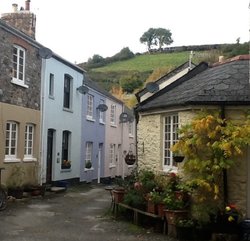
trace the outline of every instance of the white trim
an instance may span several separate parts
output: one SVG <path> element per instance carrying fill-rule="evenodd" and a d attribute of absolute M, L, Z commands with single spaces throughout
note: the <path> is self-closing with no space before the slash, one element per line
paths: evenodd
<path fill-rule="evenodd" d="M 164 118 L 163 121 L 163 146 L 162 150 L 163 152 L 163 156 L 162 165 L 164 173 L 165 171 L 167 172 L 171 170 L 176 171 L 178 167 L 173 165 L 173 157 L 171 149 L 170 151 L 171 145 L 173 145 L 176 141 L 178 141 L 173 139 L 173 134 L 175 133 L 176 135 L 177 131 L 174 132 L 173 127 L 174 122 L 173 121 L 173 117 L 177 117 L 178 118 L 178 122 L 177 124 L 179 128 L 179 117 L 178 113 L 173 113 L 162 117 Z M 170 152 L 170 154 L 169 159 L 170 157 L 169 163 L 170 161 L 169 165 L 165 164 L 165 141 L 166 131 L 165 133 L 166 119 L 168 117 L 170 117 L 170 137 L 169 143 L 170 147 L 168 149 Z"/>
<path fill-rule="evenodd" d="M 90 116 L 87 115 L 86 118 L 87 121 L 95 122 L 96 120 L 92 118 L 94 117 Z"/>
<path fill-rule="evenodd" d="M 26 158 L 26 155 L 23 159 L 23 162 L 36 162 L 37 160 L 38 159 L 33 157 L 29 157 L 27 156 Z"/>
<path fill-rule="evenodd" d="M 11 83 L 25 88 L 29 88 L 29 86 L 25 84 L 24 83 L 24 82 L 19 80 L 15 78 L 12 78 Z"/>
<path fill-rule="evenodd" d="M 111 168 L 115 168 L 117 166 L 115 164 L 111 164 L 110 162 L 109 166 L 110 170 Z"/>
<path fill-rule="evenodd" d="M 12 163 L 21 162 L 21 159 L 15 157 L 9 156 L 5 156 L 4 163 Z"/>
<path fill-rule="evenodd" d="M 86 172 L 89 171 L 93 171 L 95 169 L 92 167 L 90 168 L 84 168 L 85 173 Z"/>

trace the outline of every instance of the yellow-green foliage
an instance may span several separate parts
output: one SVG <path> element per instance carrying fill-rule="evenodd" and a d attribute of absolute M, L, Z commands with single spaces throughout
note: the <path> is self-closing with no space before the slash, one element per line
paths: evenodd
<path fill-rule="evenodd" d="M 202 203 L 212 200 L 215 204 L 220 199 L 223 192 L 221 186 L 223 169 L 224 170 L 232 167 L 243 153 L 246 146 L 250 144 L 250 118 L 246 116 L 246 120 L 240 125 L 228 120 L 220 118 L 219 113 L 206 113 L 202 112 L 199 116 L 190 123 L 184 126 L 180 130 L 180 139 L 172 148 L 173 152 L 181 152 L 185 157 L 185 161 L 183 165 L 183 170 L 189 180 L 190 183 L 196 185 L 196 203 Z"/>

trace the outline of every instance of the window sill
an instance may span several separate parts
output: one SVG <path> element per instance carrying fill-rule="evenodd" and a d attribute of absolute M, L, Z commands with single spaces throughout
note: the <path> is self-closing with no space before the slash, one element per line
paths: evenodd
<path fill-rule="evenodd" d="M 110 164 L 109 166 L 110 170 L 112 168 L 116 168 L 116 165 L 114 164 Z"/>
<path fill-rule="evenodd" d="M 105 125 L 105 122 L 104 122 L 100 120 L 99 119 L 99 124 L 104 125 Z"/>
<path fill-rule="evenodd" d="M 134 135 L 129 134 L 129 138 L 134 138 Z"/>
<path fill-rule="evenodd" d="M 37 160 L 37 158 L 31 157 L 24 157 L 23 162 L 36 162 Z"/>
<path fill-rule="evenodd" d="M 56 98 L 54 96 L 50 95 L 48 96 L 50 100 L 51 99 L 54 100 Z"/>
<path fill-rule="evenodd" d="M 21 159 L 19 159 L 15 157 L 5 157 L 4 162 L 5 163 L 14 163 L 21 162 Z"/>
<path fill-rule="evenodd" d="M 61 173 L 64 173 L 71 172 L 71 168 L 67 169 L 61 169 Z"/>
<path fill-rule="evenodd" d="M 110 126 L 114 128 L 117 128 L 117 125 L 111 123 L 111 125 Z"/>
<path fill-rule="evenodd" d="M 169 173 L 173 172 L 174 173 L 178 173 L 177 167 L 174 166 L 170 167 L 171 166 L 167 167 L 165 167 L 167 166 L 163 167 L 163 172 Z"/>
<path fill-rule="evenodd" d="M 91 118 L 93 117 L 88 116 L 87 115 L 86 120 L 91 122 L 95 122 L 95 119 Z"/>
<path fill-rule="evenodd" d="M 28 88 L 29 88 L 28 85 L 24 84 L 24 81 L 23 81 L 13 78 L 11 81 L 11 83 L 17 85 L 21 87 Z"/>
<path fill-rule="evenodd" d="M 63 111 L 64 111 L 68 112 L 73 113 L 73 111 L 74 110 L 63 107 Z"/>
<path fill-rule="evenodd" d="M 134 168 L 135 164 L 131 165 L 126 166 L 130 169 L 130 168 Z"/>
<path fill-rule="evenodd" d="M 90 168 L 84 168 L 84 170 L 85 172 L 92 171 L 95 169 L 92 167 Z"/>

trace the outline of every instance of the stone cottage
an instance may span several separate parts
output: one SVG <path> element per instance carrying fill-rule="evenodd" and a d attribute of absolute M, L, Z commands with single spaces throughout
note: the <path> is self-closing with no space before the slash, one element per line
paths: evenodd
<path fill-rule="evenodd" d="M 29 1 L 27 1 L 26 9 L 17 12 L 17 5 L 13 6 L 13 13 L 4 14 L 0 20 L 0 112 L 0 147 L 0 165 L 6 169 L 3 175 L 4 182 L 7 180 L 8 174 L 14 165 L 22 166 L 25 173 L 30 173 L 21 181 L 26 182 L 34 182 L 36 178 L 35 167 L 39 161 L 40 121 L 40 113 L 41 105 L 40 101 L 41 77 L 41 69 L 42 61 L 38 54 L 40 46 L 35 40 L 35 16 L 29 10 Z M 11 21 L 14 19 L 18 21 Z"/>
<path fill-rule="evenodd" d="M 224 113 L 225 118 L 235 121 L 240 121 L 244 119 L 250 108 L 249 55 L 242 55 L 211 66 L 203 62 L 164 88 L 145 100 L 139 103 L 135 109 L 137 114 L 138 162 L 139 168 L 149 168 L 160 172 L 178 171 L 178 166 L 173 160 L 173 155 L 170 149 L 172 145 L 178 141 L 178 135 L 177 130 L 183 124 L 190 122 L 197 112 L 205 108 L 219 110 Z M 249 219 L 250 215 L 250 147 L 245 152 L 241 160 L 236 167 L 228 171 L 228 200 L 240 206 Z"/>

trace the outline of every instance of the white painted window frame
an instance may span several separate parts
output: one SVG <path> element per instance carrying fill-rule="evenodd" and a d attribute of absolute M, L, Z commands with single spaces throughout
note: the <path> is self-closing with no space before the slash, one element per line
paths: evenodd
<path fill-rule="evenodd" d="M 164 116 L 164 125 L 163 132 L 164 130 L 163 137 L 163 170 L 166 171 L 177 171 L 177 166 L 175 162 L 174 164 L 173 158 L 173 154 L 171 150 L 170 149 L 178 140 L 178 129 L 180 124 L 179 123 L 179 118 L 178 113 L 174 113 L 172 114 L 171 114 Z M 167 125 L 170 127 L 167 132 L 166 130 L 166 126 Z M 167 145 L 168 142 L 168 147 Z"/>
<path fill-rule="evenodd" d="M 12 78 L 11 83 L 18 85 L 25 88 L 28 88 L 28 85 L 25 84 L 25 75 L 26 57 L 26 53 L 25 49 L 20 46 L 16 45 L 13 45 L 12 62 L 12 74 L 13 74 Z M 22 78 L 19 78 L 21 73 L 22 73 Z M 14 53 L 14 50 L 16 50 L 16 53 Z M 21 56 L 21 53 L 23 53 L 23 56 Z M 24 63 L 21 63 L 22 62 Z"/>

